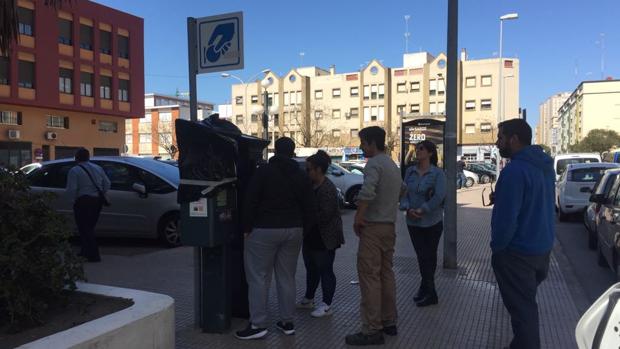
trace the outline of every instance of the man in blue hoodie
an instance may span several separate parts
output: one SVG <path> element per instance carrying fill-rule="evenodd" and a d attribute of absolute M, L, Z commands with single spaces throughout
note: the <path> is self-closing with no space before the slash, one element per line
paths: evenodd
<path fill-rule="evenodd" d="M 540 348 L 538 305 L 536 301 L 537 286 L 546 278 L 549 266 L 549 259 L 554 240 L 554 203 L 555 179 L 552 159 L 538 146 L 531 145 L 532 129 L 523 119 L 512 119 L 500 123 L 497 144 L 501 157 L 510 158 L 510 163 L 504 168 L 498 180 L 494 199 L 495 203 L 492 216 L 492 236 L 491 243 L 493 268 L 504 304 L 510 314 L 514 337 L 509 348 Z"/>

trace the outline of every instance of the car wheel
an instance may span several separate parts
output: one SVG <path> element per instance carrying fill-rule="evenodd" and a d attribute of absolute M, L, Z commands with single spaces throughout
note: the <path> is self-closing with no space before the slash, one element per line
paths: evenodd
<path fill-rule="evenodd" d="M 597 244 L 598 248 L 598 255 L 597 262 L 599 266 L 604 268 L 608 268 L 609 266 L 602 252 L 602 250 L 600 244 Z"/>
<path fill-rule="evenodd" d="M 361 191 L 361 186 L 357 185 L 349 189 L 346 195 L 346 201 L 350 206 L 355 208 L 356 207 L 355 202 L 359 193 L 360 189 Z"/>
<path fill-rule="evenodd" d="M 491 182 L 491 180 L 490 176 L 486 175 L 482 175 L 480 178 L 481 183 L 483 184 L 487 184 Z"/>
<path fill-rule="evenodd" d="M 597 246 L 598 242 L 597 236 L 597 232 L 588 232 L 588 248 L 591 250 L 595 250 Z"/>
<path fill-rule="evenodd" d="M 467 177 L 465 184 L 465 187 L 468 188 L 472 187 L 475 183 L 474 179 L 470 177 Z"/>
<path fill-rule="evenodd" d="M 175 213 L 170 213 L 164 216 L 160 221 L 158 234 L 159 238 L 166 246 L 171 247 L 176 247 L 181 244 L 180 240 L 179 221 L 179 212 L 173 212 Z"/>

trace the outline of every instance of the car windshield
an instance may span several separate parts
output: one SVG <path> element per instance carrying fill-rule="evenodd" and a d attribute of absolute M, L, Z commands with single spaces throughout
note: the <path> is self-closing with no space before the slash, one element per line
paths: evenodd
<path fill-rule="evenodd" d="M 590 163 L 597 163 L 600 161 L 596 158 L 570 158 L 568 159 L 562 159 L 557 161 L 557 174 L 560 175 L 564 172 L 569 164 Z"/>
<path fill-rule="evenodd" d="M 28 174 L 34 170 L 40 167 L 41 167 L 41 165 L 37 163 L 33 164 L 30 164 L 25 166 L 20 169 L 21 172 L 27 175 Z"/>
<path fill-rule="evenodd" d="M 595 182 L 599 180 L 608 168 L 602 167 L 594 167 L 590 168 L 576 169 L 570 172 L 571 176 L 569 177 L 571 182 Z"/>

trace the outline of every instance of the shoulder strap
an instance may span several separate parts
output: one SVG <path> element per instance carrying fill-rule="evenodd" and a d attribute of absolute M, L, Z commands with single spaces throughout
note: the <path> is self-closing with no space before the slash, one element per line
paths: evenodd
<path fill-rule="evenodd" d="M 92 183 L 95 187 L 101 196 L 102 194 L 103 196 L 103 191 L 98 187 L 89 171 L 86 168 L 80 164 L 77 165 L 87 174 L 90 179 Z"/>

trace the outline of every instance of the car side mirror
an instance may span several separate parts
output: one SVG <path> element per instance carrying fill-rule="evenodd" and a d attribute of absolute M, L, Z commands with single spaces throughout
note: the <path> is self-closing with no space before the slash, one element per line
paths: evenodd
<path fill-rule="evenodd" d="M 146 195 L 147 193 L 146 188 L 144 184 L 136 183 L 135 182 L 132 186 L 132 189 L 138 193 L 142 195 Z"/>

